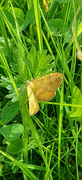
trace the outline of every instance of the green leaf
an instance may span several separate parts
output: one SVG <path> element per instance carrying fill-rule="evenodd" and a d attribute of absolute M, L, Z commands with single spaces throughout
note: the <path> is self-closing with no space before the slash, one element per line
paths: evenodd
<path fill-rule="evenodd" d="M 10 125 L 6 125 L 0 129 L 0 133 L 9 141 L 12 141 L 18 139 L 23 132 L 24 127 L 23 129 L 23 127 L 24 126 L 18 123 L 15 124 Z"/>
<path fill-rule="evenodd" d="M 29 10 L 28 9 L 25 20 L 22 25 L 21 28 L 22 31 L 30 24 L 34 23 L 35 18 L 34 13 L 34 9 L 33 8 Z"/>
<path fill-rule="evenodd" d="M 65 37 L 64 41 L 65 39 L 65 43 L 71 43 L 73 36 L 71 28 L 67 31 L 66 32 Z"/>
<path fill-rule="evenodd" d="M 19 109 L 19 102 L 16 102 L 14 103 L 10 101 L 7 103 L 6 104 L 3 108 L 1 114 L 1 118 L 3 123 L 6 124 L 12 120 L 16 115 Z"/>
<path fill-rule="evenodd" d="M 21 152 L 23 148 L 22 139 L 20 138 L 11 142 L 10 143 L 7 148 L 7 152 L 11 154 L 16 154 L 20 152 L 20 150 Z"/>
<path fill-rule="evenodd" d="M 69 116 L 72 117 L 82 117 L 82 95 L 78 87 L 77 89 L 77 86 L 73 86 L 72 91 L 72 98 L 71 96 L 72 100 L 72 105 L 71 112 L 69 112 Z M 78 106 L 78 107 L 77 108 L 77 106 Z"/>
<path fill-rule="evenodd" d="M 14 8 L 16 17 L 18 22 L 20 26 L 24 23 L 24 14 L 22 10 L 18 8 Z M 12 9 L 10 8 L 6 9 L 5 8 L 4 12 L 10 23 L 15 27 L 15 22 L 14 17 L 12 13 Z"/>
<path fill-rule="evenodd" d="M 62 19 L 52 19 L 48 21 L 48 24 L 51 31 L 52 35 L 57 36 L 55 35 L 60 35 L 60 31 L 61 31 L 63 27 L 63 23 L 64 23 Z"/>
<path fill-rule="evenodd" d="M 30 54 L 31 58 L 29 58 L 28 54 L 25 62 L 32 74 L 34 79 L 36 78 L 42 76 L 40 75 L 44 75 L 53 70 L 51 69 L 54 67 L 53 60 L 53 56 L 49 55 L 47 55 L 47 51 L 45 50 L 41 53 L 36 51 L 35 47 L 33 45 L 30 51 Z M 29 79 L 29 70 L 28 72 L 28 80 L 33 80 L 33 79 L 31 79 L 31 75 Z M 45 68 L 45 73 L 44 71 Z"/>
<path fill-rule="evenodd" d="M 15 14 L 17 18 L 18 18 L 22 21 L 24 21 L 24 13 L 22 9 L 20 8 L 14 7 Z M 12 14 L 12 8 L 9 8 L 9 9 Z"/>

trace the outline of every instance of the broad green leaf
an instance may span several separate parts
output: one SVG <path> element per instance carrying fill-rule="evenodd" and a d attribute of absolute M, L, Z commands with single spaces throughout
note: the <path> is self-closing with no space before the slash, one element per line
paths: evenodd
<path fill-rule="evenodd" d="M 71 112 L 69 112 L 69 116 L 73 118 L 74 117 L 82 117 L 82 96 L 81 92 L 77 86 L 73 86 L 72 91 L 72 98 L 71 96 L 72 101 L 72 105 Z"/>
<path fill-rule="evenodd" d="M 7 103 L 6 104 L 3 108 L 1 114 L 1 118 L 3 123 L 6 124 L 12 120 L 16 115 L 19 109 L 19 102 L 16 102 L 14 103 L 10 101 Z"/>
<path fill-rule="evenodd" d="M 53 35 L 55 36 L 60 34 L 61 29 L 62 31 L 63 25 L 63 20 L 61 19 L 52 19 L 48 21 L 48 24 L 52 34 Z"/>
<path fill-rule="evenodd" d="M 19 24 L 20 25 L 22 25 L 24 22 L 24 14 L 22 10 L 18 8 L 14 8 L 16 17 Z M 4 12 L 10 23 L 15 27 L 15 21 L 12 13 L 12 9 L 10 8 L 6 9 L 5 8 Z"/>
<path fill-rule="evenodd" d="M 10 125 L 6 125 L 0 129 L 0 133 L 9 141 L 12 141 L 18 139 L 23 132 L 23 125 L 22 125 L 18 123 Z"/>
<path fill-rule="evenodd" d="M 18 139 L 10 142 L 10 143 L 7 148 L 7 152 L 11 154 L 16 154 L 20 152 L 23 148 L 22 139 L 20 138 Z"/>
<path fill-rule="evenodd" d="M 35 18 L 34 13 L 34 9 L 33 8 L 29 10 L 28 9 L 25 20 L 22 24 L 21 27 L 22 32 L 29 24 L 35 23 L 34 22 Z"/>

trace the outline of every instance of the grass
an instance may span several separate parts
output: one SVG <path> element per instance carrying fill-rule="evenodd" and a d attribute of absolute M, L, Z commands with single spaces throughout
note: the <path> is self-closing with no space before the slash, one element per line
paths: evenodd
<path fill-rule="evenodd" d="M 0 175 L 3 180 L 19 179 L 38 179 L 42 180 L 63 179 L 75 179 L 80 180 L 82 176 L 82 104 L 82 63 L 80 57 L 79 59 L 76 52 L 79 48 L 81 54 L 81 38 L 82 28 L 81 17 L 82 9 L 81 11 L 82 4 L 78 1 L 61 1 L 43 1 L 34 0 L 17 2 L 8 0 L 7 2 L 3 1 L 0 4 L 0 63 L 0 105 L 1 109 L 0 113 L 1 117 L 0 122 Z M 32 80 L 39 77 L 53 72 L 59 72 L 63 74 L 62 85 L 56 91 L 56 95 L 50 102 L 39 102 L 40 106 L 40 111 L 36 114 L 30 117 L 28 107 L 28 100 L 26 90 L 26 80 Z M 74 26 L 74 30 L 72 33 L 72 24 Z M 74 32 L 74 38 L 72 37 Z"/>

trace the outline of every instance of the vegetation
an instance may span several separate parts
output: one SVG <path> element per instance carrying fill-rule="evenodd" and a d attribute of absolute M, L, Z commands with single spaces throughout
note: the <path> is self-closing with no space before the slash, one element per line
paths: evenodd
<path fill-rule="evenodd" d="M 74 180 L 80 180 L 82 176 L 82 103 L 82 53 L 81 49 L 82 35 L 82 7 L 81 0 L 45 0 L 41 1 L 35 0 L 22 1 L 2 0 L 0 3 L 0 110 L 1 108 L 0 115 L 0 177 L 4 180 L 17 180 L 15 179 L 24 180 L 30 179 L 35 180 L 55 180 L 63 180 L 67 179 Z M 26 89 L 26 80 L 32 81 L 34 79 L 54 72 L 59 72 L 63 74 L 63 78 L 61 86 L 56 91 L 56 95 L 52 100 L 44 102 L 40 101 L 40 111 L 36 114 L 32 116 L 29 116 L 28 101 Z"/>

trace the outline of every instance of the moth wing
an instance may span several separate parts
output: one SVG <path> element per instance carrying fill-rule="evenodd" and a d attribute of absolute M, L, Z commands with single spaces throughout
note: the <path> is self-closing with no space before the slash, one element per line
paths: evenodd
<path fill-rule="evenodd" d="M 51 91 L 51 92 L 57 89 L 60 85 L 62 81 L 62 74 L 60 73 L 52 73 L 50 74 L 45 76 L 35 79 L 32 81 L 34 85 L 35 87 L 36 85 L 35 91 L 36 91 L 41 88 L 45 90 L 43 91 Z"/>
<path fill-rule="evenodd" d="M 56 92 L 55 91 L 51 92 L 45 92 L 47 91 L 43 92 L 45 91 L 42 92 L 39 94 L 38 95 L 36 94 L 37 99 L 41 101 L 48 101 L 52 99 L 56 94 Z"/>
<path fill-rule="evenodd" d="M 60 85 L 62 81 L 62 74 L 60 73 L 51 73 L 51 74 L 38 78 L 32 81 L 34 85 L 35 88 L 34 93 L 35 93 L 38 100 L 48 101 L 47 100 L 47 99 L 49 100 L 53 98 L 55 95 L 55 91 Z M 43 99 L 42 97 L 43 95 Z"/>
<path fill-rule="evenodd" d="M 32 82 L 29 82 L 27 86 L 27 92 L 29 99 L 29 114 L 31 117 L 34 113 L 35 115 L 39 110 L 39 105 L 36 95 L 34 93 L 33 91 L 32 93 L 34 86 Z"/>

